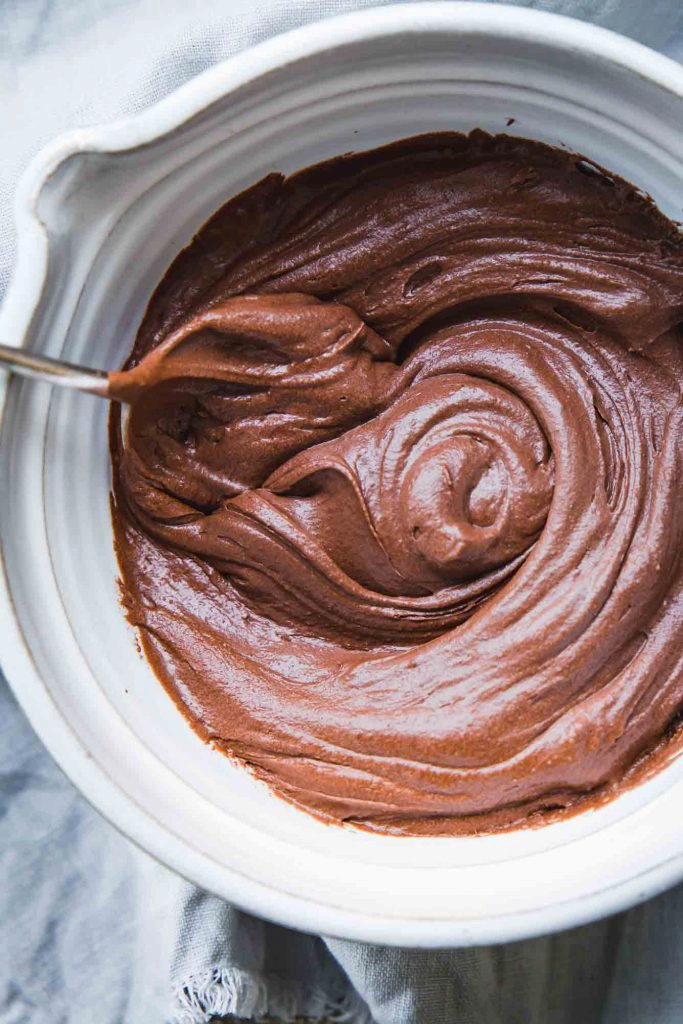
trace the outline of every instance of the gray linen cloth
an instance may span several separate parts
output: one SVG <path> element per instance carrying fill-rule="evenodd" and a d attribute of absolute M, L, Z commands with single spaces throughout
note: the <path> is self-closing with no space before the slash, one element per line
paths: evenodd
<path fill-rule="evenodd" d="M 507 946 L 443 951 L 398 950 L 302 935 L 258 920 L 193 887 L 132 846 L 90 808 L 44 751 L 0 678 L 0 1024 L 191 1024 L 229 1013 L 256 1020 L 266 1014 L 288 1022 L 299 1016 L 358 1024 L 673 1024 L 683 1021 L 683 887 L 625 914 L 568 933 Z M 356 7 L 377 5 L 372 0 L 0 0 L 0 297 L 11 272 L 15 247 L 10 205 L 18 176 L 34 152 L 60 131 L 136 112 L 214 63 L 277 32 Z M 628 34 L 683 59 L 683 7 L 680 0 L 540 0 L 530 5 L 569 13 Z"/>

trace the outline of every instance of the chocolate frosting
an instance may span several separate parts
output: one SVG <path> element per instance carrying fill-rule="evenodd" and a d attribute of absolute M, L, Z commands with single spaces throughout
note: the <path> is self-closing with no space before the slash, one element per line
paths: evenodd
<path fill-rule="evenodd" d="M 124 440 L 113 416 L 114 526 L 126 609 L 155 671 L 200 734 L 244 763 L 281 795 L 322 817 L 398 833 L 468 832 L 508 826 L 613 794 L 673 725 L 683 703 L 683 243 L 679 233 L 636 188 L 578 157 L 534 142 L 476 134 L 427 136 L 328 162 L 289 178 L 274 173 L 221 209 L 175 261 L 151 300 L 127 370 L 110 376 L 113 390 L 132 403 Z"/>

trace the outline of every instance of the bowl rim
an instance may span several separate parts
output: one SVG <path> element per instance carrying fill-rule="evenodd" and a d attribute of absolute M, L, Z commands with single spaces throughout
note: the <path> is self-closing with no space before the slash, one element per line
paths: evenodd
<path fill-rule="evenodd" d="M 210 68 L 138 114 L 111 123 L 61 134 L 33 159 L 18 185 L 14 206 L 18 243 L 16 264 L 0 314 L 0 334 L 8 343 L 21 345 L 40 300 L 47 273 L 48 235 L 36 212 L 41 190 L 64 161 L 83 152 L 113 153 L 138 148 L 171 133 L 213 103 L 243 85 L 315 55 L 357 42 L 421 32 L 478 33 L 540 44 L 614 64 L 683 99 L 683 66 L 643 45 L 602 28 L 567 17 L 515 6 L 446 0 L 397 4 L 354 11 L 288 31 L 250 48 Z M 570 927 L 609 914 L 654 895 L 683 878 L 683 850 L 631 878 L 570 902 L 558 902 L 540 912 L 507 911 L 484 919 L 419 920 L 364 914 L 288 893 L 243 875 L 196 849 L 151 816 L 93 758 L 54 701 L 28 649 L 13 603 L 0 537 L 0 662 L 12 691 L 45 747 L 85 798 L 122 833 L 178 873 L 250 912 L 307 931 L 395 945 L 445 946 L 507 941 Z M 0 423 L 3 417 L 9 382 L 0 381 Z"/>

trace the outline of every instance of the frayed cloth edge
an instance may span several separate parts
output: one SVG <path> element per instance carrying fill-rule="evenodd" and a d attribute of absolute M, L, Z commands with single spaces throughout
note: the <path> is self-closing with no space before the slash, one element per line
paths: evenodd
<path fill-rule="evenodd" d="M 268 1017 L 287 1024 L 301 1017 L 333 1024 L 374 1024 L 369 1011 L 358 995 L 352 990 L 336 1001 L 318 988 L 286 982 L 281 977 L 261 975 L 235 968 L 213 968 L 189 978 L 175 988 L 173 1007 L 168 1024 L 205 1024 L 214 1016 L 234 1015 L 255 1021 Z"/>

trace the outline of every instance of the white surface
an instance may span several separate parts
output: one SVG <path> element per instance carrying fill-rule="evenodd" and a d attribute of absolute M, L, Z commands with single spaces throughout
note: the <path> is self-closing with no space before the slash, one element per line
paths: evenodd
<path fill-rule="evenodd" d="M 483 838 L 424 840 L 371 836 L 324 826 L 284 804 L 195 738 L 138 655 L 118 604 L 109 520 L 105 403 L 15 383 L 9 390 L 3 416 L 0 526 L 7 588 L 1 635 L 3 665 L 25 709 L 49 749 L 93 803 L 133 838 L 190 878 L 257 913 L 306 929 L 397 944 L 465 944 L 516 938 L 587 920 L 641 899 L 683 876 L 682 762 L 602 810 L 544 829 Z M 128 349 L 149 291 L 179 248 L 220 202 L 274 167 L 288 171 L 333 154 L 436 128 L 503 130 L 509 116 L 516 119 L 511 131 L 580 150 L 649 191 L 668 214 L 678 216 L 683 192 L 683 72 L 678 66 L 620 38 L 567 21 L 510 8 L 423 4 L 371 11 L 300 30 L 211 70 L 135 120 L 78 133 L 51 146 L 30 169 L 19 196 L 20 262 L 0 320 L 0 336 L 21 339 L 38 350 L 104 367 L 117 364 Z"/>

